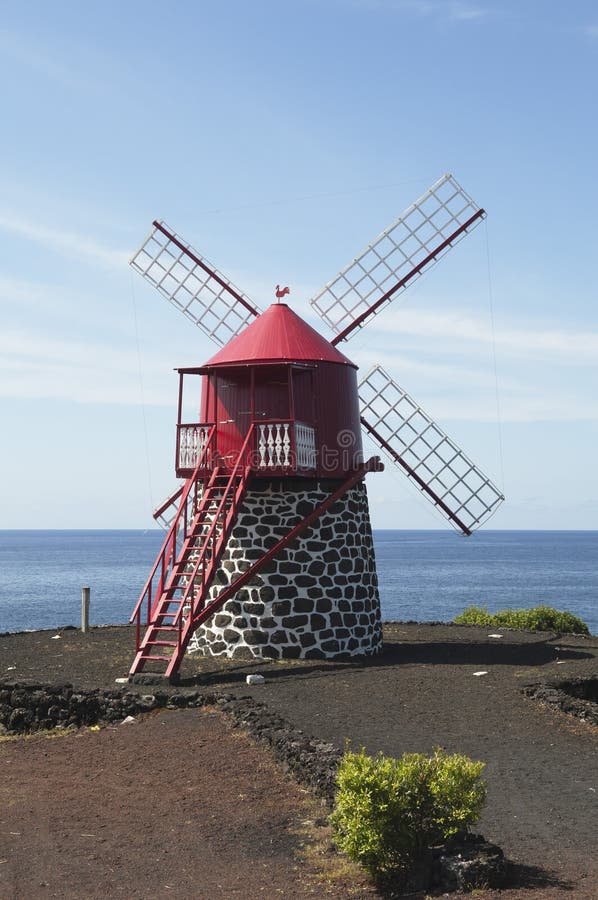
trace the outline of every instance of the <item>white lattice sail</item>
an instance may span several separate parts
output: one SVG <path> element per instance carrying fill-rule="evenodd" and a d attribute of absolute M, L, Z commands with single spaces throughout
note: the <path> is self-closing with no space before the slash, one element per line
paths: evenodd
<path fill-rule="evenodd" d="M 152 230 L 129 264 L 137 271 L 191 321 L 218 344 L 222 346 L 249 324 L 260 311 L 252 301 L 210 263 L 162 222 L 154 222 Z"/>
<path fill-rule="evenodd" d="M 375 366 L 358 385 L 364 426 L 377 441 L 388 456 L 408 474 L 451 523 L 467 532 L 475 530 L 494 513 L 504 498 L 502 493 L 402 388 L 397 385 L 381 366 Z"/>
<path fill-rule="evenodd" d="M 392 296 L 396 296 L 439 259 L 456 243 L 485 217 L 485 213 L 460 186 L 451 174 L 447 174 L 440 179 L 369 245 L 309 302 L 335 333 L 342 333 L 382 307 Z"/>
<path fill-rule="evenodd" d="M 169 530 L 176 515 L 180 504 L 180 500 L 184 487 L 184 482 L 181 482 L 177 487 L 156 509 L 152 515 L 158 525 L 165 531 Z"/>

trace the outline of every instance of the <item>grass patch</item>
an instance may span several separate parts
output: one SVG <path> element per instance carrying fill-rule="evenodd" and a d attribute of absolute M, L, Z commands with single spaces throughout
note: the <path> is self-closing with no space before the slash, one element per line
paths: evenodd
<path fill-rule="evenodd" d="M 453 620 L 458 624 L 475 625 L 485 627 L 501 627 L 531 631 L 554 631 L 562 633 L 589 635 L 589 629 L 586 623 L 578 617 L 567 611 L 560 611 L 547 606 L 539 606 L 529 609 L 515 609 L 507 608 L 491 614 L 487 608 L 473 605 L 468 607 Z"/>

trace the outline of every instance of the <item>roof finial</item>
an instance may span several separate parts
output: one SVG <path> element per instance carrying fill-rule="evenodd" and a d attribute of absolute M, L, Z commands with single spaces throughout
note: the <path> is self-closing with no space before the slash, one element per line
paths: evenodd
<path fill-rule="evenodd" d="M 276 294 L 277 302 L 280 303 L 281 299 L 286 295 L 290 294 L 290 288 L 287 286 L 280 288 L 280 285 L 276 284 Z"/>

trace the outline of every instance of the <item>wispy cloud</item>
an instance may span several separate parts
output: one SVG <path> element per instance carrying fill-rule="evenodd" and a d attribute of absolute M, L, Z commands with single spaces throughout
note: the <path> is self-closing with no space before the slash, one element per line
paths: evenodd
<path fill-rule="evenodd" d="M 0 277 L 0 299 L 15 303 L 36 306 L 46 302 L 51 291 L 48 285 L 42 283 L 38 283 L 6 277 Z"/>
<path fill-rule="evenodd" d="M 465 400 L 462 393 L 449 400 L 445 395 L 432 398 L 433 408 L 425 410 L 442 422 L 474 422 L 495 424 L 499 418 L 502 423 L 559 422 L 598 422 L 598 409 L 594 403 L 566 395 L 549 395 L 524 385 L 519 392 L 508 392 L 501 397 L 500 413 L 497 413 L 496 407 L 489 404 L 481 398 L 468 396 Z"/>
<path fill-rule="evenodd" d="M 357 339 L 348 353 L 364 374 L 373 364 L 381 364 L 398 383 L 439 422 L 461 421 L 494 422 L 499 418 L 506 422 L 549 422 L 598 421 L 598 411 L 593 392 L 598 388 L 598 332 L 552 328 L 504 327 L 493 331 L 489 323 L 468 313 L 447 313 L 403 309 L 390 311 L 370 326 L 368 338 Z M 500 377 L 495 376 L 492 355 L 492 342 L 497 346 Z M 581 386 L 572 369 L 585 366 L 587 374 Z"/>
<path fill-rule="evenodd" d="M 474 7 L 459 3 L 455 3 L 449 5 L 449 17 L 456 20 L 465 21 L 470 21 L 479 20 L 488 16 L 490 11 L 480 7 Z"/>
<path fill-rule="evenodd" d="M 442 0 L 351 0 L 351 5 L 358 8 L 391 12 L 403 12 L 424 17 L 434 17 L 439 19 L 465 22 L 478 21 L 490 15 L 492 11 L 487 7 L 460 2 L 442 2 Z"/>
<path fill-rule="evenodd" d="M 17 33 L 11 32 L 6 29 L 0 29 L 0 55 L 7 57 L 17 63 L 35 70 L 44 76 L 65 83 L 69 83 L 75 79 L 67 68 L 61 63 L 52 58 L 48 53 L 35 46 Z"/>
<path fill-rule="evenodd" d="M 394 351 L 384 350 L 378 344 L 376 349 L 361 349 L 354 353 L 349 353 L 350 357 L 360 368 L 360 379 L 373 365 L 379 365 L 386 369 L 392 377 L 399 381 L 402 388 L 408 391 L 408 385 L 401 381 L 411 375 L 420 376 L 437 384 L 450 385 L 457 387 L 464 387 L 475 385 L 476 389 L 485 388 L 494 388 L 496 381 L 493 374 L 465 363 L 453 364 L 446 361 L 424 361 L 404 353 L 398 354 Z M 514 388 L 518 382 L 507 377 L 502 383 L 504 388 Z M 401 373 L 400 378 L 393 373 Z"/>
<path fill-rule="evenodd" d="M 425 362 L 403 354 L 399 355 L 382 352 L 360 352 L 351 356 L 365 374 L 373 364 L 381 364 L 399 385 L 433 418 L 440 422 L 465 421 L 484 423 L 494 423 L 499 419 L 505 422 L 520 422 L 551 421 L 558 422 L 581 421 L 598 421 L 598 408 L 591 398 L 568 393 L 564 390 L 550 391 L 517 377 L 514 373 L 500 379 L 500 408 L 497 407 L 495 392 L 497 382 L 490 371 L 457 364 L 451 365 L 445 362 Z M 421 386 L 414 397 L 410 386 L 414 376 L 425 385 L 425 396 L 420 396 Z"/>
<path fill-rule="evenodd" d="M 3 331 L 0 337 L 0 395 L 9 398 L 50 398 L 85 403 L 95 403 L 138 406 L 141 402 L 138 359 L 130 348 L 117 349 L 103 344 L 77 340 L 70 341 L 37 335 L 16 329 Z M 172 385 L 169 381 L 171 361 L 153 359 L 151 364 L 144 362 L 143 371 L 145 403 L 152 406 L 172 405 Z"/>
<path fill-rule="evenodd" d="M 30 37 L 7 29 L 0 29 L 0 57 L 4 56 L 13 63 L 31 70 L 46 79 L 78 92 L 103 91 L 104 87 L 99 80 L 91 80 L 86 74 L 84 70 L 89 64 L 90 53 L 96 54 L 90 47 L 85 48 L 85 56 L 81 58 L 80 64 L 71 66 L 64 63 L 64 49 L 60 52 L 49 52 L 47 46 L 41 47 Z M 75 50 L 80 53 L 80 47 Z"/>
<path fill-rule="evenodd" d="M 533 355 L 573 365 L 595 364 L 598 357 L 598 332 L 557 329 L 497 328 L 493 331 L 489 323 L 468 314 L 431 312 L 402 309 L 385 316 L 383 322 L 384 333 L 389 332 L 423 337 L 444 339 L 448 348 L 451 341 L 488 345 L 494 342 L 501 352 L 526 357 Z"/>
<path fill-rule="evenodd" d="M 598 39 L 598 24 L 590 24 L 584 29 L 585 35 L 593 39 Z"/>
<path fill-rule="evenodd" d="M 65 256 L 99 264 L 106 267 L 122 269 L 127 264 L 129 253 L 123 251 L 105 247 L 94 239 L 86 235 L 70 232 L 61 231 L 12 214 L 6 211 L 0 211 L 0 230 L 39 244 L 49 249 L 60 253 Z"/>

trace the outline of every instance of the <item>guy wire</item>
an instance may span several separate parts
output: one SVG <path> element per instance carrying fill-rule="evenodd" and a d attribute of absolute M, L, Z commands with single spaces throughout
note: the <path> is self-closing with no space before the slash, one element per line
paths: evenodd
<path fill-rule="evenodd" d="M 494 312 L 493 305 L 493 292 L 489 240 L 488 219 L 484 219 L 486 242 L 487 274 L 488 282 L 488 297 L 492 339 L 492 350 L 495 385 L 495 395 L 497 423 L 499 454 L 499 462 L 501 474 L 501 489 L 505 491 L 504 459 L 503 454 L 502 425 L 499 388 L 495 330 Z"/>
<path fill-rule="evenodd" d="M 140 391 L 145 450 L 149 498 L 149 512 L 152 513 L 154 508 L 150 461 L 145 399 L 142 366 L 140 343 L 136 302 L 136 297 L 133 274 L 131 270 L 130 275 L 131 293 L 135 333 L 138 365 L 138 370 Z"/>

